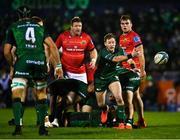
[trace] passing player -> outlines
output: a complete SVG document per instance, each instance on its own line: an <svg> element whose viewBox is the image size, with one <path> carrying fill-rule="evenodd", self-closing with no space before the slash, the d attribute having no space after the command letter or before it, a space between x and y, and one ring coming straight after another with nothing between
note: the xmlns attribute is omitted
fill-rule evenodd
<svg viewBox="0 0 180 140"><path fill-rule="evenodd" d="M104 36L104 43L105 47L100 51L97 62L97 69L95 73L95 90L97 102L102 111L101 116L101 123L103 124L107 122L107 116L109 108L105 103L105 98L106 90L109 89L112 93L115 98L117 105L117 110L116 110L118 126L114 126L116 127L114 128L123 129L125 128L124 119L125 121L124 103L122 95L121 85L120 84L117 72L117 67L119 64L119 62L127 60L133 57L138 55L138 52L135 51L130 54L126 56L121 48L117 47L116 46L116 41L115 36L111 33L109 33Z"/></svg>

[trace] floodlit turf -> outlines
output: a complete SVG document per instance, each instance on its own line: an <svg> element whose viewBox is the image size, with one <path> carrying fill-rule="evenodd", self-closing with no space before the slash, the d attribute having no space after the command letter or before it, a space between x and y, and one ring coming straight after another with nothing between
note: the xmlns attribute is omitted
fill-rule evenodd
<svg viewBox="0 0 180 140"><path fill-rule="evenodd" d="M145 115L146 120L148 124L148 127L144 129L122 130L118 130L110 128L82 128L78 127L66 128L49 128L50 135L48 136L39 136L38 133L38 129L35 124L36 122L36 116L35 111L33 108L29 108L25 110L24 118L23 135L21 136L13 136L11 135L14 129L14 126L8 126L7 122L12 118L12 111L9 109L0 109L0 139L11 138L23 139L28 138L45 138L50 139L54 138L63 139L113 139L133 139L131 138L138 139L180 139L180 112L176 113L164 112L146 112Z"/></svg>

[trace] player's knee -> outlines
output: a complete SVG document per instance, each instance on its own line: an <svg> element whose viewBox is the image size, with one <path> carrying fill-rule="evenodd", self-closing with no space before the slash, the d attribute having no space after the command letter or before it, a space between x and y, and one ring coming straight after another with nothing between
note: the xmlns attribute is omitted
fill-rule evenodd
<svg viewBox="0 0 180 140"><path fill-rule="evenodd" d="M37 100L40 100L47 99L46 89L42 90L37 90Z"/></svg>
<svg viewBox="0 0 180 140"><path fill-rule="evenodd" d="M47 84L46 82L45 82L36 82L36 95L38 100L48 99L47 98L46 90Z"/></svg>
<svg viewBox="0 0 180 140"><path fill-rule="evenodd" d="M102 108L106 105L102 102L98 102L97 105L98 103L99 108Z"/></svg>
<svg viewBox="0 0 180 140"><path fill-rule="evenodd" d="M115 96L115 99L117 103L117 105L124 105L124 101L122 97L121 96L117 96L116 98Z"/></svg>

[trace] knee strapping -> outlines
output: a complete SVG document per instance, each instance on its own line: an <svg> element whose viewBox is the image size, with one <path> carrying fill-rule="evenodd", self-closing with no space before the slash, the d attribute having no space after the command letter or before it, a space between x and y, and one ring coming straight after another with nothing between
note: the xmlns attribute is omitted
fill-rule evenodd
<svg viewBox="0 0 180 140"><path fill-rule="evenodd" d="M40 90L47 87L47 82L36 82L36 89L39 90Z"/></svg>
<svg viewBox="0 0 180 140"><path fill-rule="evenodd" d="M11 86L12 90L18 89L19 88L24 89L27 85L27 80L22 78L13 78Z"/></svg>

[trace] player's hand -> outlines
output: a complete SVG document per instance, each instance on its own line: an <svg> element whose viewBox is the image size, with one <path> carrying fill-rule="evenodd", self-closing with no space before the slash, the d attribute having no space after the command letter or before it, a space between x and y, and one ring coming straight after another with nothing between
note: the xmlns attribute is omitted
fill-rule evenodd
<svg viewBox="0 0 180 140"><path fill-rule="evenodd" d="M96 64L96 60L94 59L93 58L89 64L89 69L94 69Z"/></svg>
<svg viewBox="0 0 180 140"><path fill-rule="evenodd" d="M131 55L132 55L132 57L140 56L141 54L141 52L135 49L134 49Z"/></svg>
<svg viewBox="0 0 180 140"><path fill-rule="evenodd" d="M94 93L94 82L90 82L92 83L88 84L88 88L87 89L88 93Z"/></svg>
<svg viewBox="0 0 180 140"><path fill-rule="evenodd" d="M62 64L57 64L57 65L54 72L54 76L59 79L63 79L65 77L63 75Z"/></svg>
<svg viewBox="0 0 180 140"><path fill-rule="evenodd" d="M142 71L140 71L140 75L141 81L145 80L146 76L146 71L144 70Z"/></svg>
<svg viewBox="0 0 180 140"><path fill-rule="evenodd" d="M57 79L63 79L64 78L63 73L63 72L62 68L56 68L54 74Z"/></svg>

